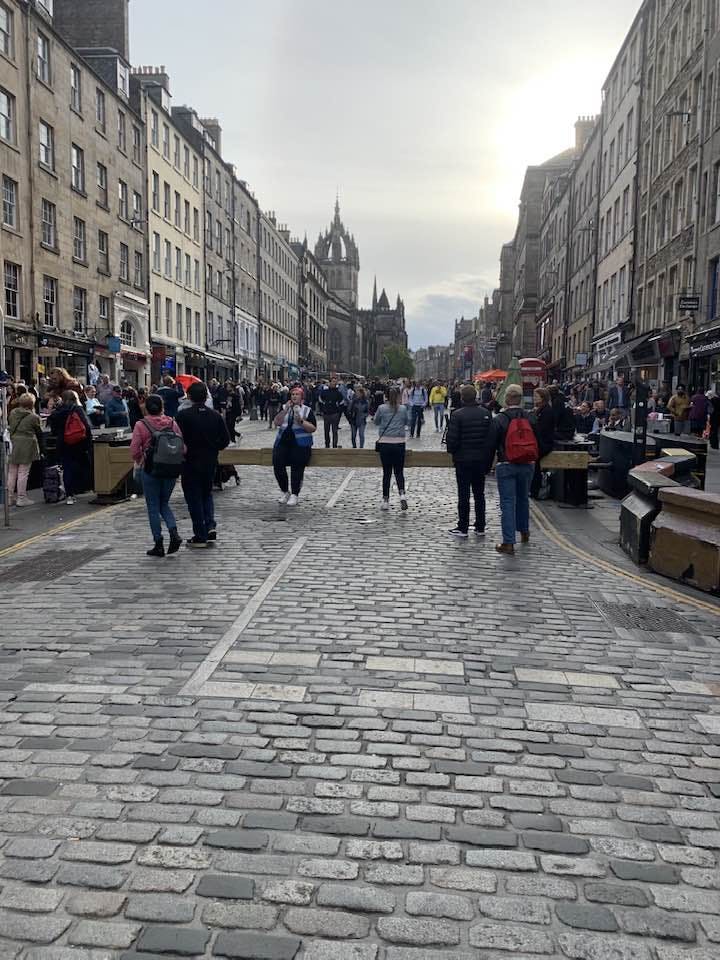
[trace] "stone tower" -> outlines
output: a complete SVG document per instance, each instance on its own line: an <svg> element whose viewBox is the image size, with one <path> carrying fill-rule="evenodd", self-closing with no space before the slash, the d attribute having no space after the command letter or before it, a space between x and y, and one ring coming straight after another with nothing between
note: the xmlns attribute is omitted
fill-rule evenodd
<svg viewBox="0 0 720 960"><path fill-rule="evenodd" d="M315 256L327 278L329 290L351 308L358 308L358 278L360 266L358 249L353 235L347 231L340 217L339 199L336 199L334 218L329 228L324 235L320 234L315 247Z"/></svg>

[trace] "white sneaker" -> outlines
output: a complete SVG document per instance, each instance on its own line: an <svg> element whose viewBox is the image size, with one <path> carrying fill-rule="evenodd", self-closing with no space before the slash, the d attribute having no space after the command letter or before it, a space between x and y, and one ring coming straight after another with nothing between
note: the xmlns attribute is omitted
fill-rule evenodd
<svg viewBox="0 0 720 960"><path fill-rule="evenodd" d="M74 505L75 503L75 498L71 497L67 497L65 501L66 505Z"/></svg>
<svg viewBox="0 0 720 960"><path fill-rule="evenodd" d="M389 500L387 499L383 499L381 503L380 509L384 511L388 511L390 508Z"/></svg>
<svg viewBox="0 0 720 960"><path fill-rule="evenodd" d="M287 503L288 507L297 506L299 499L297 495L291 494L288 499Z"/></svg>
<svg viewBox="0 0 720 960"><path fill-rule="evenodd" d="M287 504L290 497L290 493L289 492L285 492L279 497L277 502L280 504Z"/></svg>
<svg viewBox="0 0 720 960"><path fill-rule="evenodd" d="M32 506L34 502L30 498L26 497L18 497L16 501L15 500L15 505L19 507L23 507Z"/></svg>
<svg viewBox="0 0 720 960"><path fill-rule="evenodd" d="M408 511L408 505L406 496L403 492L400 496L400 503L402 511Z"/></svg>

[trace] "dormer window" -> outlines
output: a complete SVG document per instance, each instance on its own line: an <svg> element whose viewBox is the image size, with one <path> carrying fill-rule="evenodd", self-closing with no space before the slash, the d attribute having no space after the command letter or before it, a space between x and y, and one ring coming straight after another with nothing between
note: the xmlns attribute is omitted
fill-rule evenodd
<svg viewBox="0 0 720 960"><path fill-rule="evenodd" d="M118 59L117 68L117 84L118 90L126 99L129 98L129 90L130 74L129 67Z"/></svg>

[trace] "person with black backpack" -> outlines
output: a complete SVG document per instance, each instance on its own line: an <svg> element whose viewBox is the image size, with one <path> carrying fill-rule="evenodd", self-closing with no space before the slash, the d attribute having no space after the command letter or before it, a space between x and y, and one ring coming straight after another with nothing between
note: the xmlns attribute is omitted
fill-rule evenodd
<svg viewBox="0 0 720 960"><path fill-rule="evenodd" d="M148 556L165 557L161 520L165 521L169 536L168 555L176 553L182 543L177 527L177 523L169 502L184 461L185 447L180 427L174 419L164 414L162 398L157 393L147 397L145 404L147 415L136 423L133 432L130 449L134 463L141 469L142 481L150 526L155 545L147 552Z"/></svg>
<svg viewBox="0 0 720 960"><path fill-rule="evenodd" d="M538 442L528 416L522 407L522 388L511 384L505 391L505 407L493 422L494 444L497 456L496 477L501 510L502 542L495 547L500 554L515 555L516 532L520 532L522 544L529 542L529 493L536 462L539 458Z"/></svg>

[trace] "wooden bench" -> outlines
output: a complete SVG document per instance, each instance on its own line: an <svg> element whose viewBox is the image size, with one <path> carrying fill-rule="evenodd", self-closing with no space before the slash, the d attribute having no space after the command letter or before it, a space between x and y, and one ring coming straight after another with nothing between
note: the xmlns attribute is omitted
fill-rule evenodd
<svg viewBox="0 0 720 960"><path fill-rule="evenodd" d="M123 495L120 488L124 485L133 469L128 446L114 446L108 443L95 443L94 448L94 489L98 498L104 499ZM309 466L316 468L377 469L380 465L379 456L373 447L364 449L342 448L335 449L313 448ZM219 463L240 466L272 466L272 448L254 448L230 447L220 452ZM453 465L451 456L444 450L418 450L407 448L405 468L449 468ZM558 452L551 453L540 462L544 470L587 470L591 458L587 452Z"/></svg>

